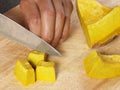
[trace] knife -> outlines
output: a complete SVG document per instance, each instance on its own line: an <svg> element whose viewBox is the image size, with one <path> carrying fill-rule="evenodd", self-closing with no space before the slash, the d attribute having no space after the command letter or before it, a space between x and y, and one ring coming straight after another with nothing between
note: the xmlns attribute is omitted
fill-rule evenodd
<svg viewBox="0 0 120 90"><path fill-rule="evenodd" d="M57 56L61 56L60 52L59 52L54 48L42 39L28 30L23 27L7 17L2 14L0 14L0 34L5 36L11 39L21 43L22 44L32 49L47 53L48 54Z"/></svg>

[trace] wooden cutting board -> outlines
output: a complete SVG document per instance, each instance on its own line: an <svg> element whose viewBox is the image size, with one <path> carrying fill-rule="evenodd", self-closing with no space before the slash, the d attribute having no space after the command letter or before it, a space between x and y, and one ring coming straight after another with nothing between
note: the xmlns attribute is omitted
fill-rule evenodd
<svg viewBox="0 0 120 90"><path fill-rule="evenodd" d="M55 83L46 83L38 81L35 84L25 87L19 82L18 81L14 75L13 71L16 61L17 60L26 58L30 50L30 49L24 46L6 38L2 36L0 36L0 90L120 90L120 77L112 79L94 79L87 77L85 72L83 64L83 60L90 51L91 53L91 49L88 48L83 32L80 25L79 20L76 13L76 9L74 9L74 11L72 15L71 28L71 33L69 39L65 42L59 45L57 48L62 54L62 57L49 56L48 60L50 61L54 61L56 64L57 79ZM104 4L105 3L108 5L113 6L113 4L117 4L120 3L120 0L104 0ZM74 3L76 2L73 0L73 4ZM101 1L103 2L103 0L98 0Z"/></svg>

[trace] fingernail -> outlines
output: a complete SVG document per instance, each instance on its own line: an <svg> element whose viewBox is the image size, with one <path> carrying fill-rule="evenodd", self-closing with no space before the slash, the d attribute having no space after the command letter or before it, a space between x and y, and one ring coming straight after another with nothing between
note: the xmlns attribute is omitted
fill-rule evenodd
<svg viewBox="0 0 120 90"><path fill-rule="evenodd" d="M64 39L61 39L60 42L61 43L65 41Z"/></svg>

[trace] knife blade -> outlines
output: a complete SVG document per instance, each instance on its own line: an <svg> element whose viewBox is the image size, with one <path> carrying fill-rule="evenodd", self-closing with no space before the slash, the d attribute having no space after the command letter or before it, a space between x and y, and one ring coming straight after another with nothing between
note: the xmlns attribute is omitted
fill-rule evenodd
<svg viewBox="0 0 120 90"><path fill-rule="evenodd" d="M54 48L42 39L28 30L23 27L7 17L2 14L0 14L0 34L5 36L11 39L21 43L22 44L32 49L47 53L48 54L57 56L61 56L60 52L59 52Z"/></svg>

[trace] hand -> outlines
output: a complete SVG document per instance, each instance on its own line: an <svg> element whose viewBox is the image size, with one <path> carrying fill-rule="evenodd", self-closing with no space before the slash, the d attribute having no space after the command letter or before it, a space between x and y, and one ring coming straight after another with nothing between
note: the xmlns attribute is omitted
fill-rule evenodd
<svg viewBox="0 0 120 90"><path fill-rule="evenodd" d="M71 0L21 0L20 5L22 11L24 15L27 22L29 28L31 32L32 32L42 38L53 46L55 47L60 41L63 41L68 37L70 28L70 18L73 8L73 6Z"/></svg>

